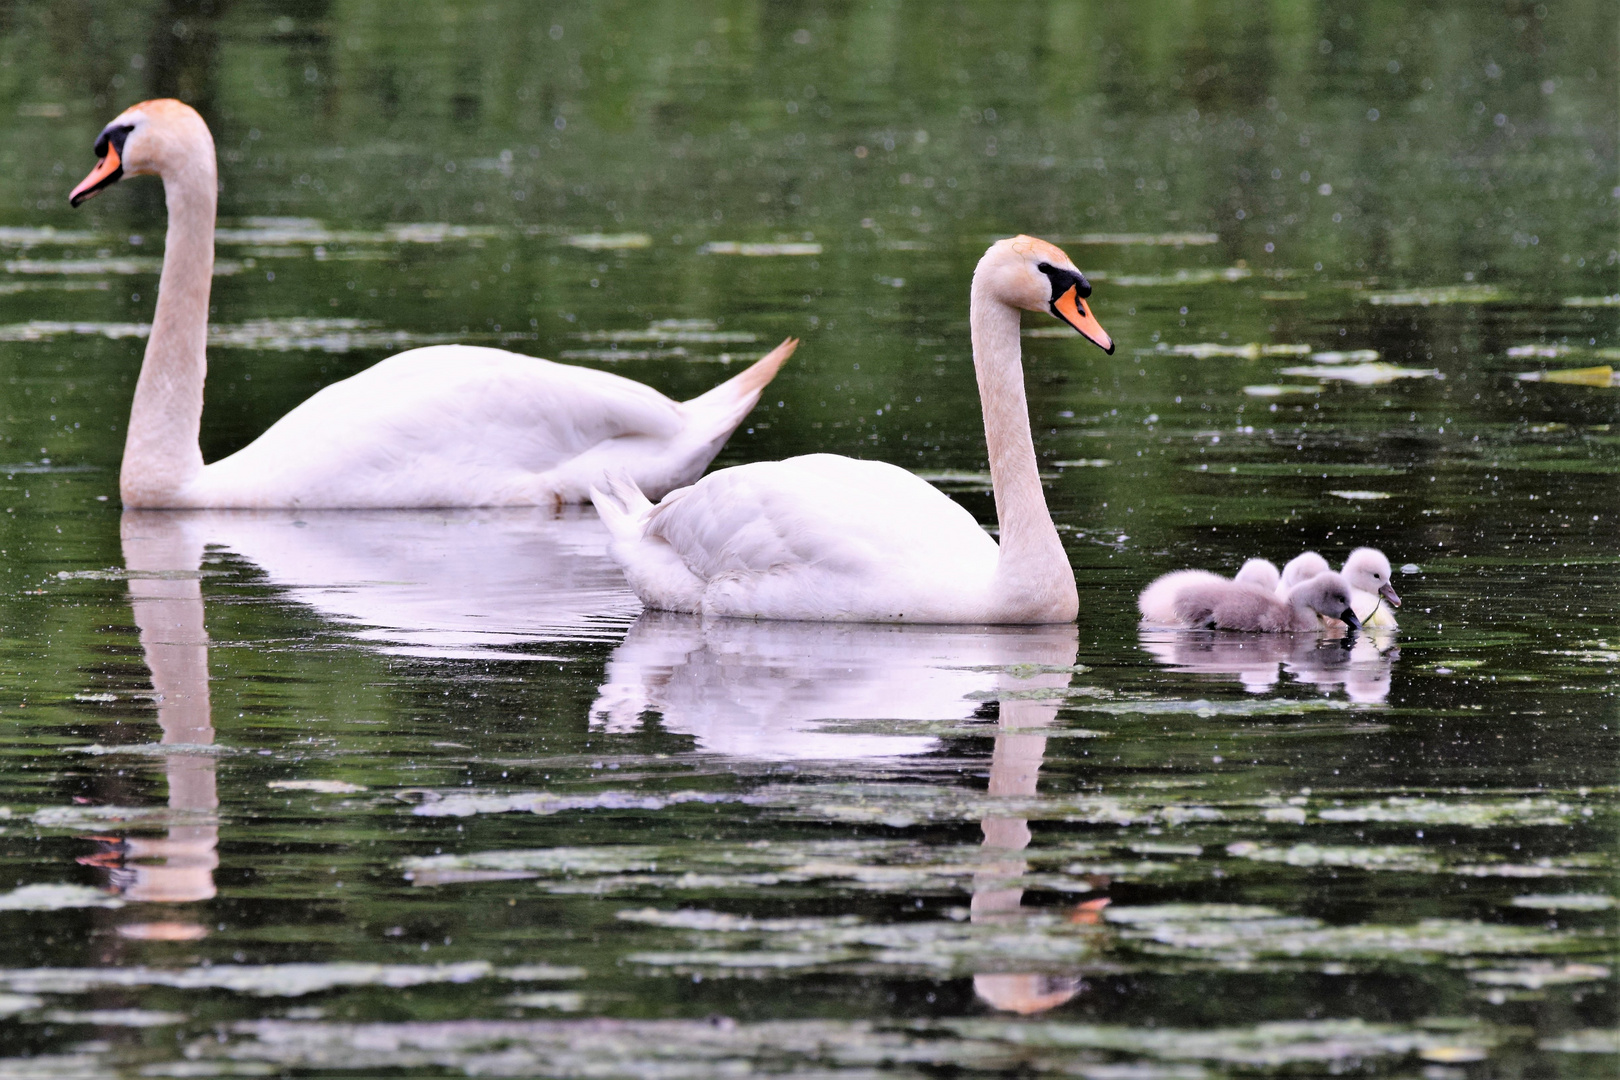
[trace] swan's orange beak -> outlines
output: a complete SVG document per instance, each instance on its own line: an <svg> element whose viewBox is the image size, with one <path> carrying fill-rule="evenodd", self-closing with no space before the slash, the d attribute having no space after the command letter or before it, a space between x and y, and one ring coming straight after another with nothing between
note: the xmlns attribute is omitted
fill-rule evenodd
<svg viewBox="0 0 1620 1080"><path fill-rule="evenodd" d="M123 173L121 159L117 146L108 140L105 154L86 178L69 193L70 206L76 207L121 178Z"/></svg>
<svg viewBox="0 0 1620 1080"><path fill-rule="evenodd" d="M1075 285L1051 303L1052 312L1110 355L1115 351L1115 346L1109 334L1102 328Z"/></svg>

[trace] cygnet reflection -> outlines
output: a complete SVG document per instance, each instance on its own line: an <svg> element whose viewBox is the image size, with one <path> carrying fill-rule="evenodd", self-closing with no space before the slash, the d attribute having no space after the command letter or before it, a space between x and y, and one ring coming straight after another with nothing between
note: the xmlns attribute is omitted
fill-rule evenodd
<svg viewBox="0 0 1620 1080"><path fill-rule="evenodd" d="M1264 693L1277 687L1286 678L1330 695L1341 688L1352 702L1381 703L1387 699L1391 688L1393 665L1400 655L1392 635L1367 633L1349 637L1171 630L1144 630L1139 637L1143 648L1163 664L1176 670L1238 679L1249 693Z"/></svg>
<svg viewBox="0 0 1620 1080"><path fill-rule="evenodd" d="M224 549L256 565L285 595L354 630L355 636L392 653L440 658L556 659L516 648L535 644L617 640L640 606L606 553L607 534L593 513L573 506L560 512L532 509L459 509L412 511L217 511L167 512L192 542Z"/></svg>
<svg viewBox="0 0 1620 1080"><path fill-rule="evenodd" d="M884 722L962 720L984 712L1004 676L997 669L1014 664L1072 664L1076 649L1074 628L926 627L869 624L716 620L649 610L638 617L607 665L606 679L590 712L593 729L622 734L640 728L645 713L656 713L665 732L691 735L700 751L757 760L841 760L925 754L940 748L933 736L839 732L839 721L866 720Z"/></svg>

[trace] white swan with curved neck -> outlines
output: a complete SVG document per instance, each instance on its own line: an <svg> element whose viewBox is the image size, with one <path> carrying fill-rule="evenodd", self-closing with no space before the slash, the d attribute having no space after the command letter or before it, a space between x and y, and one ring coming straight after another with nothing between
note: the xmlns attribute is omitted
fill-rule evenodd
<svg viewBox="0 0 1620 1080"><path fill-rule="evenodd" d="M999 546L967 511L932 486L895 465L820 454L722 469L652 505L633 485L617 478L591 496L615 540L610 548L637 594L648 607L713 615L773 619L926 623L1060 623L1075 619L1079 601L1073 571L1045 503L1028 417L1019 339L1020 309L1052 312L1110 353L1114 344L1084 303L1091 286L1063 252L1042 240L1021 236L996 242L977 265L971 292L970 325L1000 532Z"/></svg>
<svg viewBox="0 0 1620 1080"><path fill-rule="evenodd" d="M164 183L170 221L153 323L132 406L119 484L127 508L383 508L582 503L607 474L626 475L658 495L694 481L710 462L797 344L791 339L729 381L688 402L676 402L648 387L615 375L490 348L448 345L409 350L319 391L234 455L205 466L199 446L218 181L213 138L201 116L180 101L165 99L136 104L109 124L95 142L99 164L69 196L75 207L126 175L156 174Z"/></svg>

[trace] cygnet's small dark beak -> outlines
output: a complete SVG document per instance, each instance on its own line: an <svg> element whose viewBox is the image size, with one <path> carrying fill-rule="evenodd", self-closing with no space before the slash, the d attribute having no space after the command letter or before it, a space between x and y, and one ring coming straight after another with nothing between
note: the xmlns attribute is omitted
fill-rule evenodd
<svg viewBox="0 0 1620 1080"><path fill-rule="evenodd" d="M1379 594L1394 607L1401 607L1401 600L1394 589L1391 583L1386 582L1379 590Z"/></svg>
<svg viewBox="0 0 1620 1080"><path fill-rule="evenodd" d="M1342 621L1352 630L1360 630L1362 627L1362 623L1352 608L1347 608L1337 617Z"/></svg>

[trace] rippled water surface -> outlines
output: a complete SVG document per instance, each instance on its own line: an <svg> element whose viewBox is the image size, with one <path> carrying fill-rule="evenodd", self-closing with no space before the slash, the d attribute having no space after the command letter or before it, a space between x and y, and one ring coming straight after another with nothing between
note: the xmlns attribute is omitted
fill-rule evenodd
<svg viewBox="0 0 1620 1080"><path fill-rule="evenodd" d="M1252 4L13 4L0 37L0 630L0 1076L428 1075L1077 1075L1100 1080L1285 1072L1426 1076L1612 1076L1616 1061L1616 673L1620 634L1616 13L1607 3L1369 5ZM994 524L966 331L967 278L988 241L1021 230L1060 242L1095 282L1094 310L1121 346L1110 358L1053 322L1025 317L1025 359L1048 496L1082 586L1079 625L1036 629L734 624L639 612L592 512L121 513L116 466L155 291L165 218L157 182L130 178L77 213L64 204L99 128L129 102L163 93L197 103L217 135L223 184L204 454L231 452L317 388L412 344L467 340L610 369L689 398L790 333L805 342L717 464L827 450L905 464ZM1161 571L1379 546L1399 569L1400 629L1346 640L1138 631L1134 594Z"/></svg>

